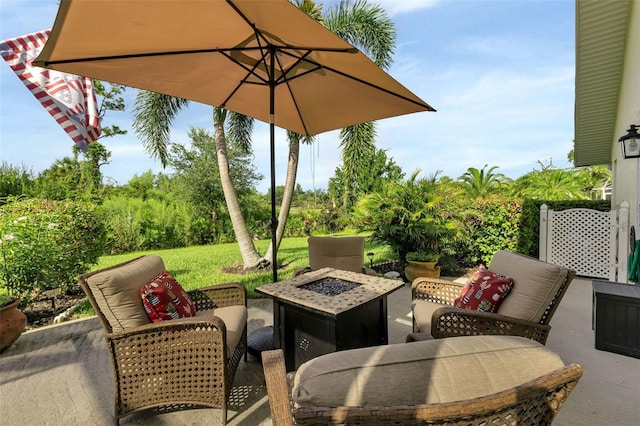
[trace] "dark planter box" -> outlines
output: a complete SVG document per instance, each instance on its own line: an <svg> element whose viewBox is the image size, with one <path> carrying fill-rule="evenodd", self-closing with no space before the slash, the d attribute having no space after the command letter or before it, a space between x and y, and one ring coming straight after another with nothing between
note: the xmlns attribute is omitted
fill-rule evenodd
<svg viewBox="0 0 640 426"><path fill-rule="evenodd" d="M612 352L633 357L640 358L640 286L603 281L593 281L595 344L596 349Z"/></svg>

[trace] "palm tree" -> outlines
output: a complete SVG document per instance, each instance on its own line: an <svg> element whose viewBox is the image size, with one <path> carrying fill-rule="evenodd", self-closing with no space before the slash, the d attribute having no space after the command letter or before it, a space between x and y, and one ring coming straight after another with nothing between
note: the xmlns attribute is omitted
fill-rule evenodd
<svg viewBox="0 0 640 426"><path fill-rule="evenodd" d="M262 265L262 259L257 251L245 222L231 177L227 152L227 139L225 135L224 123L229 115L230 132L235 142L247 152L250 148L250 141L253 125L253 119L214 106L213 113L214 135L221 185L236 238L239 246L245 269ZM136 97L134 110L135 114L133 125L136 132L141 138L148 153L160 160L164 167L168 162L169 129L176 115L188 102L187 100L153 92L139 91Z"/></svg>
<svg viewBox="0 0 640 426"><path fill-rule="evenodd" d="M522 197L540 200L584 200L590 198L577 175L575 170L568 170L550 168L546 169L533 171L519 178L514 187Z"/></svg>
<svg viewBox="0 0 640 426"><path fill-rule="evenodd" d="M393 49L395 42L395 30L391 21L379 6L367 4L365 0L358 0L354 2L344 1L323 15L322 5L312 0L293 0L294 4L300 9L346 41L358 47L380 67L386 69L391 65ZM356 169L368 167L375 153L375 128L373 123L364 123L342 129L340 135L346 186L350 182L355 182ZM288 132L289 148L288 164L283 197L278 218L278 225L276 233L276 243L279 247L284 231L296 183L300 143L310 144L314 139ZM346 187L344 205L349 203L352 188ZM270 262L273 258L273 248L271 245L264 258Z"/></svg>
<svg viewBox="0 0 640 426"><path fill-rule="evenodd" d="M322 6L312 0L294 0L295 5L301 9L345 40L361 48L375 63L387 69L391 62L391 56L395 38L395 31L392 23L380 7L369 5L363 0L342 2L323 17L321 12ZM178 111L188 104L186 100L149 92L140 91L136 98L134 128L143 141L148 153L160 159L163 165L168 162L169 128ZM227 141L224 130L224 124L227 114L222 108L214 108L214 127L222 185L232 222L243 260L244 267L266 266L272 262L274 248L270 247L265 257L260 257L250 236L239 207L239 203L230 177L226 148ZM351 166L351 172L365 163L368 157L363 158L363 154L373 153L375 130L372 123L365 123L345 129L341 133L341 144L344 164ZM276 247L280 244L288 216L296 181L300 142L307 143L313 140L288 131L289 145L289 158L283 198L280 210L276 232ZM249 148L252 127L246 127L247 122L241 119L238 114L232 113L229 115L230 131L230 139Z"/></svg>
<svg viewBox="0 0 640 426"><path fill-rule="evenodd" d="M482 169L468 168L466 172L458 178L468 195L473 198L484 197L494 193L511 183L512 180L500 173L493 173L499 166L492 166L487 170L488 165L486 163Z"/></svg>
<svg viewBox="0 0 640 426"><path fill-rule="evenodd" d="M380 6L368 4L363 0L352 1L342 1L338 6L328 10L322 21L323 25L346 41L357 47L381 68L386 70L391 66L396 34L394 25L385 12ZM350 182L356 182L357 169L368 167L375 153L375 123L363 123L342 129L340 133L340 146L342 150L342 160L345 176L344 182L345 186L343 206L349 208L354 197L354 188L350 186Z"/></svg>

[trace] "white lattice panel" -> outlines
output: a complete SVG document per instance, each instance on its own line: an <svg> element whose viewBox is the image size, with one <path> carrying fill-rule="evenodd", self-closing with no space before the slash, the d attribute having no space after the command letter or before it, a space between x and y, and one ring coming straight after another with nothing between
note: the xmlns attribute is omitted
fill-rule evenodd
<svg viewBox="0 0 640 426"><path fill-rule="evenodd" d="M616 238L617 232L615 211L603 212L587 209L571 209L563 211L555 211L549 210L548 220L547 247L547 261L576 270L577 275L609 279L616 262Z"/></svg>

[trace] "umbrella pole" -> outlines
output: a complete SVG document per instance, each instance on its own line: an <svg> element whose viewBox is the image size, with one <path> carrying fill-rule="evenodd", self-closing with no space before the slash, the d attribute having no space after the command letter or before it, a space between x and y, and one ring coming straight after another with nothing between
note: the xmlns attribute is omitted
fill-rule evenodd
<svg viewBox="0 0 640 426"><path fill-rule="evenodd" d="M275 125L274 121L275 107L275 88L274 77L275 67L274 58L275 52L271 50L270 61L270 115L269 119L270 125L270 158L271 180L271 223L272 245L272 278L274 283L278 281L278 275L277 271L278 267L277 256L277 226L276 203L275 154Z"/></svg>

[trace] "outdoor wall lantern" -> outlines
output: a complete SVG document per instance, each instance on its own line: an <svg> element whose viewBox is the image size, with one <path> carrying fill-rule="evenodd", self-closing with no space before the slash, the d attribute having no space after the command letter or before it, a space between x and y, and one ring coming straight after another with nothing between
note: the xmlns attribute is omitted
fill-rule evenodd
<svg viewBox="0 0 640 426"><path fill-rule="evenodd" d="M630 125L630 127L627 131L627 134L619 138L619 142L621 143L622 153L624 158L640 158L640 136L638 133L638 125Z"/></svg>

